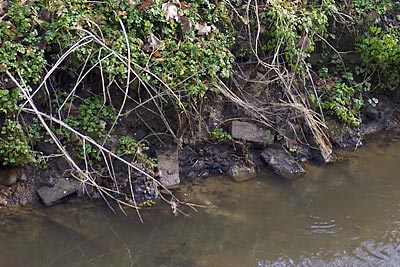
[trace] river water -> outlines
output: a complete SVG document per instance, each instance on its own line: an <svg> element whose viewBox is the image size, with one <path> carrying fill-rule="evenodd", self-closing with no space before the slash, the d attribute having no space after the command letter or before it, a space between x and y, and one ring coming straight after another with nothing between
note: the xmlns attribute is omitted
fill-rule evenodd
<svg viewBox="0 0 400 267"><path fill-rule="evenodd" d="M350 158L341 162L324 166L307 166L307 175L293 182L288 182L270 173L263 173L258 178L242 183L235 183L224 177L210 178L182 188L178 193L180 197L207 206L196 211L183 207L188 216L173 216L168 205L160 203L150 209L141 211L144 223L140 222L135 212L129 210L125 216L120 210L114 213L102 202L70 202L50 208L32 207L16 210L4 210L0 212L0 266L8 267L31 266L69 266L116 266L209 267L236 266L240 267L333 266L338 267L349 266L400 266L400 142L396 138L381 140L371 140L368 145L360 149Z"/></svg>

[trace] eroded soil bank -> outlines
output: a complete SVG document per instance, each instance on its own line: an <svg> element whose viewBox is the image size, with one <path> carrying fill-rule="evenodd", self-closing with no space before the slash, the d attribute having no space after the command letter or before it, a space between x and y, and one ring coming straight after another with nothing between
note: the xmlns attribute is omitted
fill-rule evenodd
<svg viewBox="0 0 400 267"><path fill-rule="evenodd" d="M302 179L307 170L306 165L312 164L323 165L329 162L336 162L358 154L358 149L362 146L365 139L372 136L396 135L399 130L398 125L400 118L400 106L397 102L382 96L379 104L375 107L370 106L365 109L363 115L363 124L358 127L349 127L331 120L326 120L328 137L334 146L334 150L329 158L323 158L319 149L309 142L306 135L299 138L298 134L302 131L290 129L283 131L288 124L283 123L279 133L270 128L266 128L250 120L236 119L238 111L231 109L227 111L223 105L218 108L211 109L208 117L210 125L225 124L230 139L221 138L217 140L204 133L202 139L198 137L192 140L202 140L191 143L189 139L180 149L171 141L163 147L152 147L150 152L157 156L159 165L156 175L161 184L156 184L142 176L133 184L133 188L137 202L151 205L153 200L168 192L161 188L165 184L172 192L180 187L180 183L195 183L210 176L222 175L237 182L245 181L255 177L261 172L268 171L275 173L284 180ZM87 185L74 178L71 174L68 162L61 156L53 158L49 158L45 169L34 167L1 169L0 203L2 206L25 205L39 200L49 206L80 196L86 198L102 198L95 188ZM126 177L126 171L123 165L116 165L114 171L117 177ZM124 199L124 194L115 193L110 197ZM53 148L46 148L50 154L54 153ZM300 124L294 128L302 129Z"/></svg>

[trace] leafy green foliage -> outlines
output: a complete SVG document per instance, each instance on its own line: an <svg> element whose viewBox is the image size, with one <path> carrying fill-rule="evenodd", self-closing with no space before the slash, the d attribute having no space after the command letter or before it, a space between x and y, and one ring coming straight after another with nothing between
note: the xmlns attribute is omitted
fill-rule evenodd
<svg viewBox="0 0 400 267"><path fill-rule="evenodd" d="M27 82L38 82L41 76L41 73L46 63L44 56L44 51L38 45L41 41L42 38L39 33L39 29L38 25L42 22L38 21L39 6L31 4L25 4L21 2L11 2L10 7L7 13L9 20L5 21L5 20L0 21L0 42L2 43L0 51L0 60L2 68L0 68L0 75L6 68L18 78L17 74L21 75Z"/></svg>
<svg viewBox="0 0 400 267"><path fill-rule="evenodd" d="M1 130L0 139L0 159L4 165L14 165L21 166L35 161L35 159L21 126L18 122L11 120L6 120Z"/></svg>
<svg viewBox="0 0 400 267"><path fill-rule="evenodd" d="M260 15L264 28L267 29L264 34L267 40L264 50L274 53L278 47L278 53L282 53L287 64L295 71L299 73L304 72L304 60L308 58L315 47L315 43L318 38L317 35L324 36L327 32L328 20L329 16L336 12L336 7L333 5L334 1L323 1L321 6L313 5L309 7L301 5L294 1L283 1L275 0L270 2L270 5Z"/></svg>
<svg viewBox="0 0 400 267"><path fill-rule="evenodd" d="M323 101L322 104L323 109L327 111L328 113L336 116L343 121L348 124L354 126L358 126L361 122L359 116L359 112L363 104L363 101L361 97L356 97L355 95L357 91L354 87L349 86L344 83L340 83L331 88L325 88L325 92L327 93L326 101Z"/></svg>
<svg viewBox="0 0 400 267"><path fill-rule="evenodd" d="M370 16L370 20L377 17L385 14L390 11L393 5L393 1L391 0L354 0L354 12L356 16L356 20L358 16L362 18Z"/></svg>
<svg viewBox="0 0 400 267"><path fill-rule="evenodd" d="M217 128L213 131L212 131L210 135L213 140L218 142L225 141L229 141L233 139L231 135L223 129L221 128Z"/></svg>
<svg viewBox="0 0 400 267"><path fill-rule="evenodd" d="M352 72L345 72L341 77L337 77L331 74L327 68L322 68L319 72L319 76L323 85L320 89L320 99L316 99L315 95L311 93L310 97L314 110L318 110L318 102L324 111L329 115L335 116L342 121L352 126L357 126L361 124L360 111L364 103L362 96L362 92L367 92L370 88L370 84L366 82L362 84L355 82Z"/></svg>
<svg viewBox="0 0 400 267"><path fill-rule="evenodd" d="M58 14L57 19L45 24L46 38L49 42L59 42L59 51L63 51L77 41L83 34L82 30L73 31L71 26L93 32L115 53L110 55L110 50L100 48L94 44L85 46L76 51L70 61L70 68L75 69L88 58L91 65L97 64L102 57L101 67L111 80L116 79L125 79L127 74L126 61L120 59L127 58L128 50L127 38L129 42L129 49L132 66L132 70L139 75L142 82L155 86L170 87L176 90L183 90L182 99L185 95L196 99L204 95L207 90L214 89L218 78L228 78L233 58L228 50L233 40L228 31L227 16L228 11L224 3L216 5L204 0L193 1L184 7L177 4L156 0L149 4L124 0L116 2L111 1L92 3L85 1L65 1L57 5L48 4L46 7L51 14ZM203 34L199 34L198 25L210 29ZM178 14L169 14L166 4L176 10ZM126 30L127 36L122 33L121 22Z"/></svg>
<svg viewBox="0 0 400 267"><path fill-rule="evenodd" d="M95 140L95 141L99 141L106 136L107 125L111 125L115 119L116 115L116 110L112 104L103 103L104 99L97 96L93 96L82 100L82 102L78 108L72 105L77 110L75 114L71 114L65 119L65 123L76 130L84 134L89 136ZM65 140L69 140L71 142L75 141L74 135L67 129L61 127L57 129L53 129L57 134ZM69 112L67 107L65 107L62 112L67 113Z"/></svg>
<svg viewBox="0 0 400 267"><path fill-rule="evenodd" d="M73 52L62 67L71 73L78 72L86 61L90 67L99 66L109 81L121 81L127 77L127 59L129 50L131 70L137 74L142 82L161 89L167 86L178 92L182 102L192 102L202 97L209 90L216 91L218 79L229 77L233 58L229 50L234 40L230 28L228 10L223 1L217 5L205 0L196 0L189 3L181 4L159 0L151 1L131 1L127 0L117 1L51 1L40 0L27 2L10 1L5 20L0 21L0 67L0 80L4 78L1 72L7 69L17 77L21 77L26 82L38 83L43 70L48 61L53 61L90 32L108 47L101 47L92 38L86 39L90 42ZM125 29L126 37L122 28L122 24ZM0 106L0 110L8 108Z"/></svg>
<svg viewBox="0 0 400 267"><path fill-rule="evenodd" d="M136 142L138 141L129 136L122 136L119 140L119 146L117 152L118 156L133 156L135 161L141 163L145 164L148 168L153 169L157 166L156 161L156 159L150 157L143 152L150 150L149 149L149 147L142 143Z"/></svg>
<svg viewBox="0 0 400 267"><path fill-rule="evenodd" d="M4 112L4 113L8 114L16 112L19 108L18 102L22 99L22 95L20 94L19 89L0 89L0 112Z"/></svg>
<svg viewBox="0 0 400 267"><path fill-rule="evenodd" d="M106 105L103 99L99 97L92 97L84 99L82 104L79 107L79 111L78 115L76 119L83 132L95 139L103 138L106 134L105 130L106 128L107 122L111 122L115 120L116 112L115 108L110 104Z"/></svg>
<svg viewBox="0 0 400 267"><path fill-rule="evenodd" d="M368 74L376 73L377 77L380 82L379 86L382 88L394 88L400 84L400 27L392 27L386 31L383 30L377 27L370 27L369 32L363 35L357 46L357 50L361 55L362 63Z"/></svg>

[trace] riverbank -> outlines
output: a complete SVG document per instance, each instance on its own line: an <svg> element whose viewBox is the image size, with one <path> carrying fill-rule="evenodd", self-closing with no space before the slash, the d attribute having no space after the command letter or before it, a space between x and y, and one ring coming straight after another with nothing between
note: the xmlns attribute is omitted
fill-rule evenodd
<svg viewBox="0 0 400 267"><path fill-rule="evenodd" d="M198 0L187 3L161 1L63 2L59 6L41 0L37 1L0 1L0 97L0 179L1 205L25 204L39 196L46 205L50 206L76 196L84 195L133 208L152 205L158 196L175 208L183 203L170 191L184 180L191 181L215 175L227 175L237 181L243 181L255 176L258 168L268 168L290 181L305 174L302 162L309 160L324 163L335 161L334 147L357 149L366 135L396 127L400 117L398 88L399 84L399 3L391 0L380 3L358 4L338 1L308 2L284 1L254 2L206 1Z"/></svg>
<svg viewBox="0 0 400 267"><path fill-rule="evenodd" d="M271 267L276 265L286 267L327 266L331 267L354 266L398 266L400 234L399 222L400 214L398 196L400 182L398 178L399 164L400 135L390 134L367 140L365 147L360 148L346 160L324 166L306 165L306 176L290 182L270 172L262 173L247 182L239 183L225 177L215 177L208 179L198 179L191 183L182 185L176 192L179 199L206 206L195 211L187 207L181 207L188 216L171 216L170 206L160 200L154 207L140 210L144 224L140 221L134 209L126 210L127 216L118 210L114 213L101 201L92 202L75 200L71 202L47 208L42 205L30 206L15 210L1 210L2 225L0 251L0 262L7 266L23 267L29 259L31 267L52 265L63 266L123 266L131 264L144 267L163 266L173 267L194 266L198 267L251 266Z"/></svg>
<svg viewBox="0 0 400 267"><path fill-rule="evenodd" d="M145 206L152 205L152 200L159 198L162 193L168 198L169 194L179 189L180 184L195 183L199 180L221 175L237 182L242 182L254 178L261 172L270 172L290 181L302 178L306 173L305 164L319 165L328 163L322 158L318 149L301 141L284 136L258 125L253 122L235 120L220 115L218 120L212 123L222 124L225 120L231 124L227 133L235 137L240 136L231 140L221 140L205 139L193 145L183 145L180 151L176 145L172 145L167 149L163 148L158 152L168 174L164 178L162 188L144 179L142 185L136 183L135 192L139 203ZM54 159L49 159L45 169L38 169L34 167L2 169L0 192L2 206L26 205L40 200L49 206L69 200L76 197L91 198L97 199L101 197L96 189L75 179L68 171L69 165L61 156ZM329 121L327 132L330 140L334 146L329 162L338 162L352 156L356 156L365 139L378 136L396 135L399 131L399 117L400 105L392 99L381 97L379 105L371 109L366 110L363 116L366 122L357 127L349 127L334 121ZM115 174L124 175L124 170L115 169ZM110 197L107 201L123 196L116 194ZM163 186L170 188L171 192L166 192ZM267 131L271 131L269 136L263 135ZM172 157L164 157L165 153Z"/></svg>

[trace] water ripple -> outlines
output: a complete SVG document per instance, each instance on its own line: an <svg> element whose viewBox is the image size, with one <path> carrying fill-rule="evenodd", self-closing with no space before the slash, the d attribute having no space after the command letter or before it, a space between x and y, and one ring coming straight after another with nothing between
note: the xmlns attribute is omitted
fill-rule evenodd
<svg viewBox="0 0 400 267"><path fill-rule="evenodd" d="M313 219L308 228L312 233L321 234L331 234L333 235L342 230L341 228L337 228L336 220L332 219L330 220L326 220L322 219L319 217L310 216L311 219Z"/></svg>

